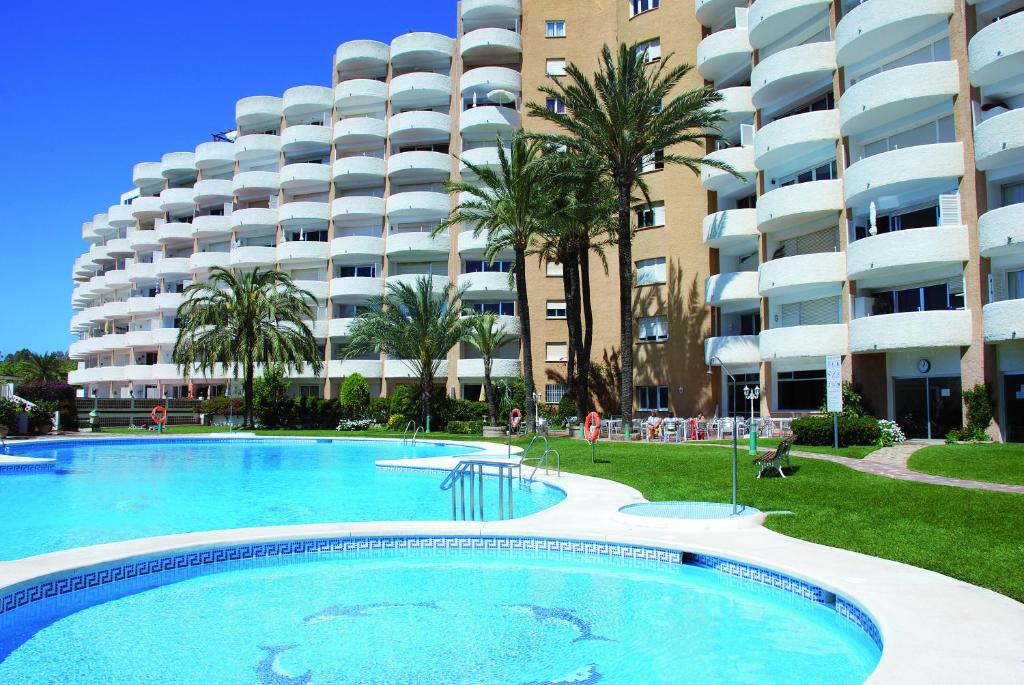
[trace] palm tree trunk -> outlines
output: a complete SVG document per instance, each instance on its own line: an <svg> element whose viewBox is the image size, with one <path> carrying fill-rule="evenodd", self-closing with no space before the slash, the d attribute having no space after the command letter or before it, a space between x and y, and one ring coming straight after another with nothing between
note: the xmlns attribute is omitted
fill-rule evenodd
<svg viewBox="0 0 1024 685"><path fill-rule="evenodd" d="M589 264L589 240L580 243L578 259L580 283L579 290L582 307L584 332L583 339L583 347L578 365L579 385L579 396L578 403L581 413L587 413L591 406L589 386L589 379L593 341L593 311L591 299L591 294Z"/></svg>
<svg viewBox="0 0 1024 685"><path fill-rule="evenodd" d="M491 427L496 426L496 416L497 412L491 376L492 366L492 360L490 356L485 356L483 360L484 368L484 387L485 395L488 411L488 420Z"/></svg>
<svg viewBox="0 0 1024 685"><path fill-rule="evenodd" d="M421 404L421 420L425 431L427 424L432 411L432 402L433 376L430 372L428 366L424 366L424 370L421 374L421 391L422 395Z"/></svg>
<svg viewBox="0 0 1024 685"><path fill-rule="evenodd" d="M576 279L572 276L575 269L568 254L561 254L563 290L566 308L566 320L568 332L568 341L566 375L567 394L575 399L577 380L577 359L580 352L581 341L579 327L579 309L575 287Z"/></svg>
<svg viewBox="0 0 1024 685"><path fill-rule="evenodd" d="M525 403L526 424L529 431L535 430L535 402L534 398L535 388L533 372L532 339L529 304L527 291L525 246L516 245L515 250L515 278L517 290L517 297L518 313L521 325L521 343L523 347L523 370L526 396Z"/></svg>
<svg viewBox="0 0 1024 685"><path fill-rule="evenodd" d="M633 331L632 308L633 287L632 270L631 197L632 183L620 177L617 181L618 191L618 224L617 228L619 280L621 385L620 408L624 429L630 431L633 408Z"/></svg>
<svg viewBox="0 0 1024 685"><path fill-rule="evenodd" d="M254 425L253 418L253 402L254 380L254 363L250 361L245 364L243 384L243 391L245 403L245 410L244 419L245 427L249 428Z"/></svg>

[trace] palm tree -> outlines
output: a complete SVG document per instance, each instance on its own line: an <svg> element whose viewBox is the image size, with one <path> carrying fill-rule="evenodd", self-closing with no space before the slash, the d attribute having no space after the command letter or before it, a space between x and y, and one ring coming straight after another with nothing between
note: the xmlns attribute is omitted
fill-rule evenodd
<svg viewBox="0 0 1024 685"><path fill-rule="evenodd" d="M345 351L346 358L368 353L384 353L391 359L404 361L419 378L422 405L421 418L425 426L432 409L432 392L435 379L450 350L465 338L473 317L466 317L460 302L466 289L453 290L450 283L438 292L434 290L431 277L423 276L412 286L403 282L389 282L384 295L372 299L370 309L356 317L349 330L350 339Z"/></svg>
<svg viewBox="0 0 1024 685"><path fill-rule="evenodd" d="M73 369L74 365L70 363L66 355L58 352L52 352L40 354L27 351L21 357L20 361L16 364L17 374L23 381L30 382L44 381L49 382L66 382L69 370Z"/></svg>
<svg viewBox="0 0 1024 685"><path fill-rule="evenodd" d="M601 160L604 174L614 183L617 193L617 217L616 236L618 248L621 381L621 411L625 425L629 425L633 410L633 313L632 200L637 188L647 197L647 188L642 175L645 163L662 154L664 165L682 165L699 174L702 163L731 172L727 164L703 161L707 142L725 114L713 106L721 100L721 95L709 85L672 93L692 69L691 65L670 66L673 55L668 55L655 64L648 65L645 52L636 45L621 44L616 57L606 44L602 50L599 68L592 80L574 64L566 66L566 76L541 89L542 94L565 103L567 115L560 115L537 103L528 103L529 114L555 124L566 133L553 135L535 134L533 138ZM679 152L677 146L694 145L694 155Z"/></svg>
<svg viewBox="0 0 1024 685"><path fill-rule="evenodd" d="M252 426L253 386L256 365L280 364L301 372L308 364L316 375L323 369L322 351L306 322L315 318L315 297L309 292L296 287L289 276L281 272L256 269L252 273L238 275L216 266L206 281L194 283L185 289L185 299L177 310L180 332L173 350L173 360L187 380L195 370L207 376L219 363L227 366L234 377L242 376L245 405L245 425Z"/></svg>
<svg viewBox="0 0 1024 685"><path fill-rule="evenodd" d="M511 250L514 254L514 279L517 295L517 310L521 323L521 338L526 401L527 428L533 430L535 397L532 357L532 337L526 275L526 258L544 221L548 200L544 169L540 157L544 145L517 132L508 150L498 143L499 170L462 161L480 182L453 181L444 184L449 194L459 194L459 203L434 231L438 233L460 224L465 232L470 226L474 237L487 233L485 258L492 262L503 251Z"/></svg>
<svg viewBox="0 0 1024 685"><path fill-rule="evenodd" d="M498 322L496 315L488 312L471 318L466 337L466 341L479 351L483 362L485 399L487 404L489 425L494 427L496 423L497 406L491 376L494 356L501 347L514 339Z"/></svg>

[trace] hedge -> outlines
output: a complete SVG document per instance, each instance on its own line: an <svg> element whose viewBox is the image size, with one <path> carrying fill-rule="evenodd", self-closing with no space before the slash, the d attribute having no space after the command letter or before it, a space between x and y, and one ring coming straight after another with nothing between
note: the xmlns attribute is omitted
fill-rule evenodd
<svg viewBox="0 0 1024 685"><path fill-rule="evenodd" d="M878 444L881 434L877 419L869 416L860 416L840 415L838 422L840 448L857 445L866 446ZM829 416L807 416L792 421L792 429L796 444L819 446L830 446L834 444L833 427L833 418Z"/></svg>

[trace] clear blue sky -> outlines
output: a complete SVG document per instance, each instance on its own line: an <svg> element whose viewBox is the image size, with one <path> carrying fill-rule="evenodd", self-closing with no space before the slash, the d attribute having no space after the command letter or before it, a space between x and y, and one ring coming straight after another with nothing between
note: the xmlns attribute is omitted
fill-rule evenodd
<svg viewBox="0 0 1024 685"><path fill-rule="evenodd" d="M72 261L88 247L81 239L81 224L117 202L121 193L131 189L131 167L139 161L158 161L164 152L192 150L214 132L234 128L234 102L249 95L280 95L291 85L331 85L332 56L338 44L355 38L388 41L407 30L432 31L453 35L456 23L456 0L392 0L388 3L336 2L319 3L269 2L224 3L183 0L174 3L57 1L9 3L4 18L8 30L0 46L0 129L5 133L0 152L0 353L27 347L37 351L66 350L72 339L69 330Z"/></svg>

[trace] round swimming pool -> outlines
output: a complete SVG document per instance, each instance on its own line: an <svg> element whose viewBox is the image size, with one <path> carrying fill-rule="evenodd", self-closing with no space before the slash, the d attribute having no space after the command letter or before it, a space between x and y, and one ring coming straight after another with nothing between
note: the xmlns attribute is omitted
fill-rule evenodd
<svg viewBox="0 0 1024 685"><path fill-rule="evenodd" d="M624 545L524 538L394 537L325 539L257 544L131 562L105 573L90 569L68 580L46 581L15 602L4 596L0 605L20 607L0 614L0 683L67 684L120 682L302 685L324 683L503 683L535 685L597 683L861 683L881 658L877 632L863 613L849 602L798 580L718 558Z"/></svg>
<svg viewBox="0 0 1024 685"><path fill-rule="evenodd" d="M84 440L12 446L11 453L19 456L57 459L54 468L0 472L0 519L5 527L0 540L0 561L76 547L159 535L231 528L312 523L451 519L451 498L438 488L445 474L428 471L395 471L375 467L375 460L470 455L481 451L470 445L418 442L412 446L395 440L183 439ZM534 483L515 488L514 513L518 518L551 506L565 497L557 488ZM486 520L498 519L497 497L488 495Z"/></svg>

